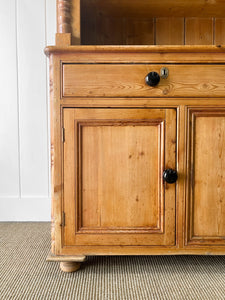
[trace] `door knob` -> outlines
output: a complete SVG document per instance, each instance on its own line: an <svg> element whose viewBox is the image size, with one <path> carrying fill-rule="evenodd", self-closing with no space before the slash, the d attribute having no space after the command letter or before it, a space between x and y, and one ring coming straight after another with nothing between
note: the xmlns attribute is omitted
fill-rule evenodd
<svg viewBox="0 0 225 300"><path fill-rule="evenodd" d="M166 169L165 171L164 169L163 176L164 181L165 181L170 184L174 183L176 182L178 177L177 172L176 170L170 169Z"/></svg>
<svg viewBox="0 0 225 300"><path fill-rule="evenodd" d="M157 85L160 81L160 75L156 72L150 72L150 74L149 72L145 78L146 85L147 83L148 85L153 87Z"/></svg>

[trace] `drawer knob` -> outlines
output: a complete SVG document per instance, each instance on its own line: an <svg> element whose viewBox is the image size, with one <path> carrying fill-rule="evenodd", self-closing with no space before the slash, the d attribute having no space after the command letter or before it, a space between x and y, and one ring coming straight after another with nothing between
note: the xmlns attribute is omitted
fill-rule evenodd
<svg viewBox="0 0 225 300"><path fill-rule="evenodd" d="M170 169L166 169L165 171L164 169L163 176L164 181L165 181L170 184L174 183L176 182L178 177L177 172L176 170Z"/></svg>
<svg viewBox="0 0 225 300"><path fill-rule="evenodd" d="M156 72L150 72L150 74L149 72L145 78L146 85L147 83L148 85L153 87L157 85L160 81L160 75Z"/></svg>

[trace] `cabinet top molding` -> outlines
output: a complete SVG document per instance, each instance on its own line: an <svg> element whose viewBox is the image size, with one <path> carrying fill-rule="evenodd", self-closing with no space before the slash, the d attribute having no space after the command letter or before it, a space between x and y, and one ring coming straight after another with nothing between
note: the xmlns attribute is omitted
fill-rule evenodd
<svg viewBox="0 0 225 300"><path fill-rule="evenodd" d="M128 53L181 53L225 53L225 45L208 45L204 46L200 45L171 45L167 46L161 45L154 46L156 45L131 45L133 46L126 45L120 46L122 45L99 45L95 46L91 45L85 45L80 46L47 46L44 51L47 56L52 53L59 53L63 52L70 53L83 53L100 52L98 53L105 52L111 53L118 52Z"/></svg>

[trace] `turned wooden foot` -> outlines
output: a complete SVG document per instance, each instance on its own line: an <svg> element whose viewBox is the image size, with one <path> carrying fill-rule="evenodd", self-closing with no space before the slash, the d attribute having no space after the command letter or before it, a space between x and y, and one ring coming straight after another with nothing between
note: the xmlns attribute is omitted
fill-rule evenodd
<svg viewBox="0 0 225 300"><path fill-rule="evenodd" d="M60 262L60 269L64 272L74 272L78 270L80 268L81 264L82 263L76 262Z"/></svg>

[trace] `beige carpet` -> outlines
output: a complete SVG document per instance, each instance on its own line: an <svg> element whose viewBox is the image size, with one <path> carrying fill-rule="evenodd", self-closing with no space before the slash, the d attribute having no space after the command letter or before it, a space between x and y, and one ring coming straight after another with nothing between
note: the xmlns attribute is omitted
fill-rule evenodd
<svg viewBox="0 0 225 300"><path fill-rule="evenodd" d="M50 223L0 223L0 269L0 300L19 299L50 299L109 300L167 299L208 299L212 300L225 299L225 256L150 256L136 257L132 256L118 257L89 257L79 272L67 274L60 271L58 263L50 263L45 261L50 248Z"/></svg>

